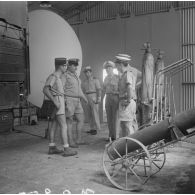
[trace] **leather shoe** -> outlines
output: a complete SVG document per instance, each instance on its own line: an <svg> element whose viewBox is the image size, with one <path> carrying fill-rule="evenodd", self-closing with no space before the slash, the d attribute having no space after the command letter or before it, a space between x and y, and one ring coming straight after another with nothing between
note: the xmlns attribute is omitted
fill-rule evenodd
<svg viewBox="0 0 195 195"><path fill-rule="evenodd" d="M73 148L77 148L80 147L76 144L69 144L69 147Z"/></svg>
<svg viewBox="0 0 195 195"><path fill-rule="evenodd" d="M91 130L91 135L96 135L97 134L97 130Z"/></svg>
<svg viewBox="0 0 195 195"><path fill-rule="evenodd" d="M92 135L96 135L97 134L97 130L92 129L88 131L85 132L91 134Z"/></svg>
<svg viewBox="0 0 195 195"><path fill-rule="evenodd" d="M94 130L90 130L85 132L90 134L92 134L90 133Z"/></svg>
<svg viewBox="0 0 195 195"><path fill-rule="evenodd" d="M79 152L75 151L68 147L69 148L65 148L63 153L62 156L65 157L77 155L78 153Z"/></svg>
<svg viewBox="0 0 195 195"><path fill-rule="evenodd" d="M63 150L59 150L56 146L49 146L49 149L48 154L50 155L54 154L58 154L63 153Z"/></svg>

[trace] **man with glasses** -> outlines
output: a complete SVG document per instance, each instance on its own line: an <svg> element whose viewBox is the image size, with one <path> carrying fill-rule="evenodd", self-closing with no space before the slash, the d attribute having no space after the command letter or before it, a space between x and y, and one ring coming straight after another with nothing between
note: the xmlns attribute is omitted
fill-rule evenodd
<svg viewBox="0 0 195 195"><path fill-rule="evenodd" d="M65 104L66 116L67 122L68 136L70 147L74 148L78 148L78 144L79 145L85 144L85 143L82 138L82 129L84 122L84 117L83 110L80 99L81 98L86 102L88 101L87 100L81 89L81 82L76 72L77 68L79 64L79 59L75 58L72 58L68 60L68 64L67 71L62 75L62 79L64 83L64 93L67 95L65 99ZM76 139L74 139L73 134L72 128L74 117L76 120Z"/></svg>
<svg viewBox="0 0 195 195"><path fill-rule="evenodd" d="M49 134L49 150L48 154L58 154L62 153L64 157L76 155L78 153L69 148L67 132L67 127L65 118L65 114L64 93L63 84L61 78L62 74L66 71L67 66L67 62L66 58L55 58L55 72L50 75L47 79L45 85L43 89L43 93L54 103L55 107L54 113L54 117L52 120L52 122ZM59 150L56 146L56 145L54 141L55 137L55 133L58 126L60 127L64 150Z"/></svg>
<svg viewBox="0 0 195 195"><path fill-rule="evenodd" d="M87 108L89 120L90 126L90 131L87 131L87 133L89 133L93 135L96 135L97 133L97 129L98 131L102 128L100 128L99 109L99 105L98 105L101 101L101 88L100 83L98 79L92 76L92 70L90 66L86 66L84 70L85 76L86 76L86 80L84 81L82 86L83 88L84 93L85 93L88 100Z"/></svg>

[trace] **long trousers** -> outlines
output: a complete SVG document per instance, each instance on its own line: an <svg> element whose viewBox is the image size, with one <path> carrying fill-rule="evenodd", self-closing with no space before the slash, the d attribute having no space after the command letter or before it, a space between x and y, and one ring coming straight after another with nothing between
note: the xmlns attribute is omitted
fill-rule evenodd
<svg viewBox="0 0 195 195"><path fill-rule="evenodd" d="M99 112L99 104L94 103L96 102L96 94L94 95L95 94L90 94L88 95L87 96L88 102L87 106L87 110L89 119L90 128L94 130L99 130L101 129L100 125Z"/></svg>
<svg viewBox="0 0 195 195"><path fill-rule="evenodd" d="M107 116L107 121L109 132L109 137L116 139L117 137L118 118L118 105L119 107L118 102L119 100L118 95L111 94L107 94L106 97L105 107Z"/></svg>

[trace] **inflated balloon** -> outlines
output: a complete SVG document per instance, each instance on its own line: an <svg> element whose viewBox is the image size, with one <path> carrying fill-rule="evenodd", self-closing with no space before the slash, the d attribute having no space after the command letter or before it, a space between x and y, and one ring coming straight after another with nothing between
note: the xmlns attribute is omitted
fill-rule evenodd
<svg viewBox="0 0 195 195"><path fill-rule="evenodd" d="M54 60L56 57L77 58L79 59L79 64L77 72L79 76L82 63L82 51L80 43L74 31L68 23L60 16L53 12L45 10L36 10L29 13L29 42L30 64L30 94L28 100L33 104L41 108L43 102L44 96L42 92L43 87L47 77L55 70L54 64Z"/></svg>

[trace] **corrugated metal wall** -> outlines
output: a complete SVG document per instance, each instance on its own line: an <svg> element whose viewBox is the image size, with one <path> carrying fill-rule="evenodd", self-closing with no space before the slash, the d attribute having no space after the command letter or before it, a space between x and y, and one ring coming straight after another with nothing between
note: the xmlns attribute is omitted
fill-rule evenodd
<svg viewBox="0 0 195 195"><path fill-rule="evenodd" d="M104 20L108 20L117 18L117 16L124 17L129 17L132 15L136 16L162 12L168 12L171 8L176 10L181 11L181 32L177 32L181 34L181 58L189 58L193 62L195 62L195 16L195 1L112 1L108 2L89 2L87 7L79 10L75 10L74 14L70 16L71 15L66 15L65 18L71 25L75 25L83 23L84 21L91 22L96 22ZM193 66L182 72L182 76L181 83L182 81L181 100L181 107L180 105L181 110L185 110L191 108L195 106L195 80L194 76L195 72Z"/></svg>
<svg viewBox="0 0 195 195"><path fill-rule="evenodd" d="M182 23L182 57L190 59L193 62L195 62L195 14L195 8L187 8L189 9L184 9L180 12L182 12L181 17L183 18L181 19ZM182 78L182 110L185 110L191 108L195 106L195 80L194 73L195 75L194 69L194 65L183 71Z"/></svg>
<svg viewBox="0 0 195 195"><path fill-rule="evenodd" d="M72 25L82 23L85 21L90 22L95 22L104 20L108 20L116 18L119 14L120 17L128 17L132 15L138 16L140 15L156 13L162 12L166 12L173 8L177 9L186 8L190 7L195 6L195 2L193 1L100 1L98 2L94 1L86 4L84 8L72 10L73 11L69 14L65 15L65 19Z"/></svg>

